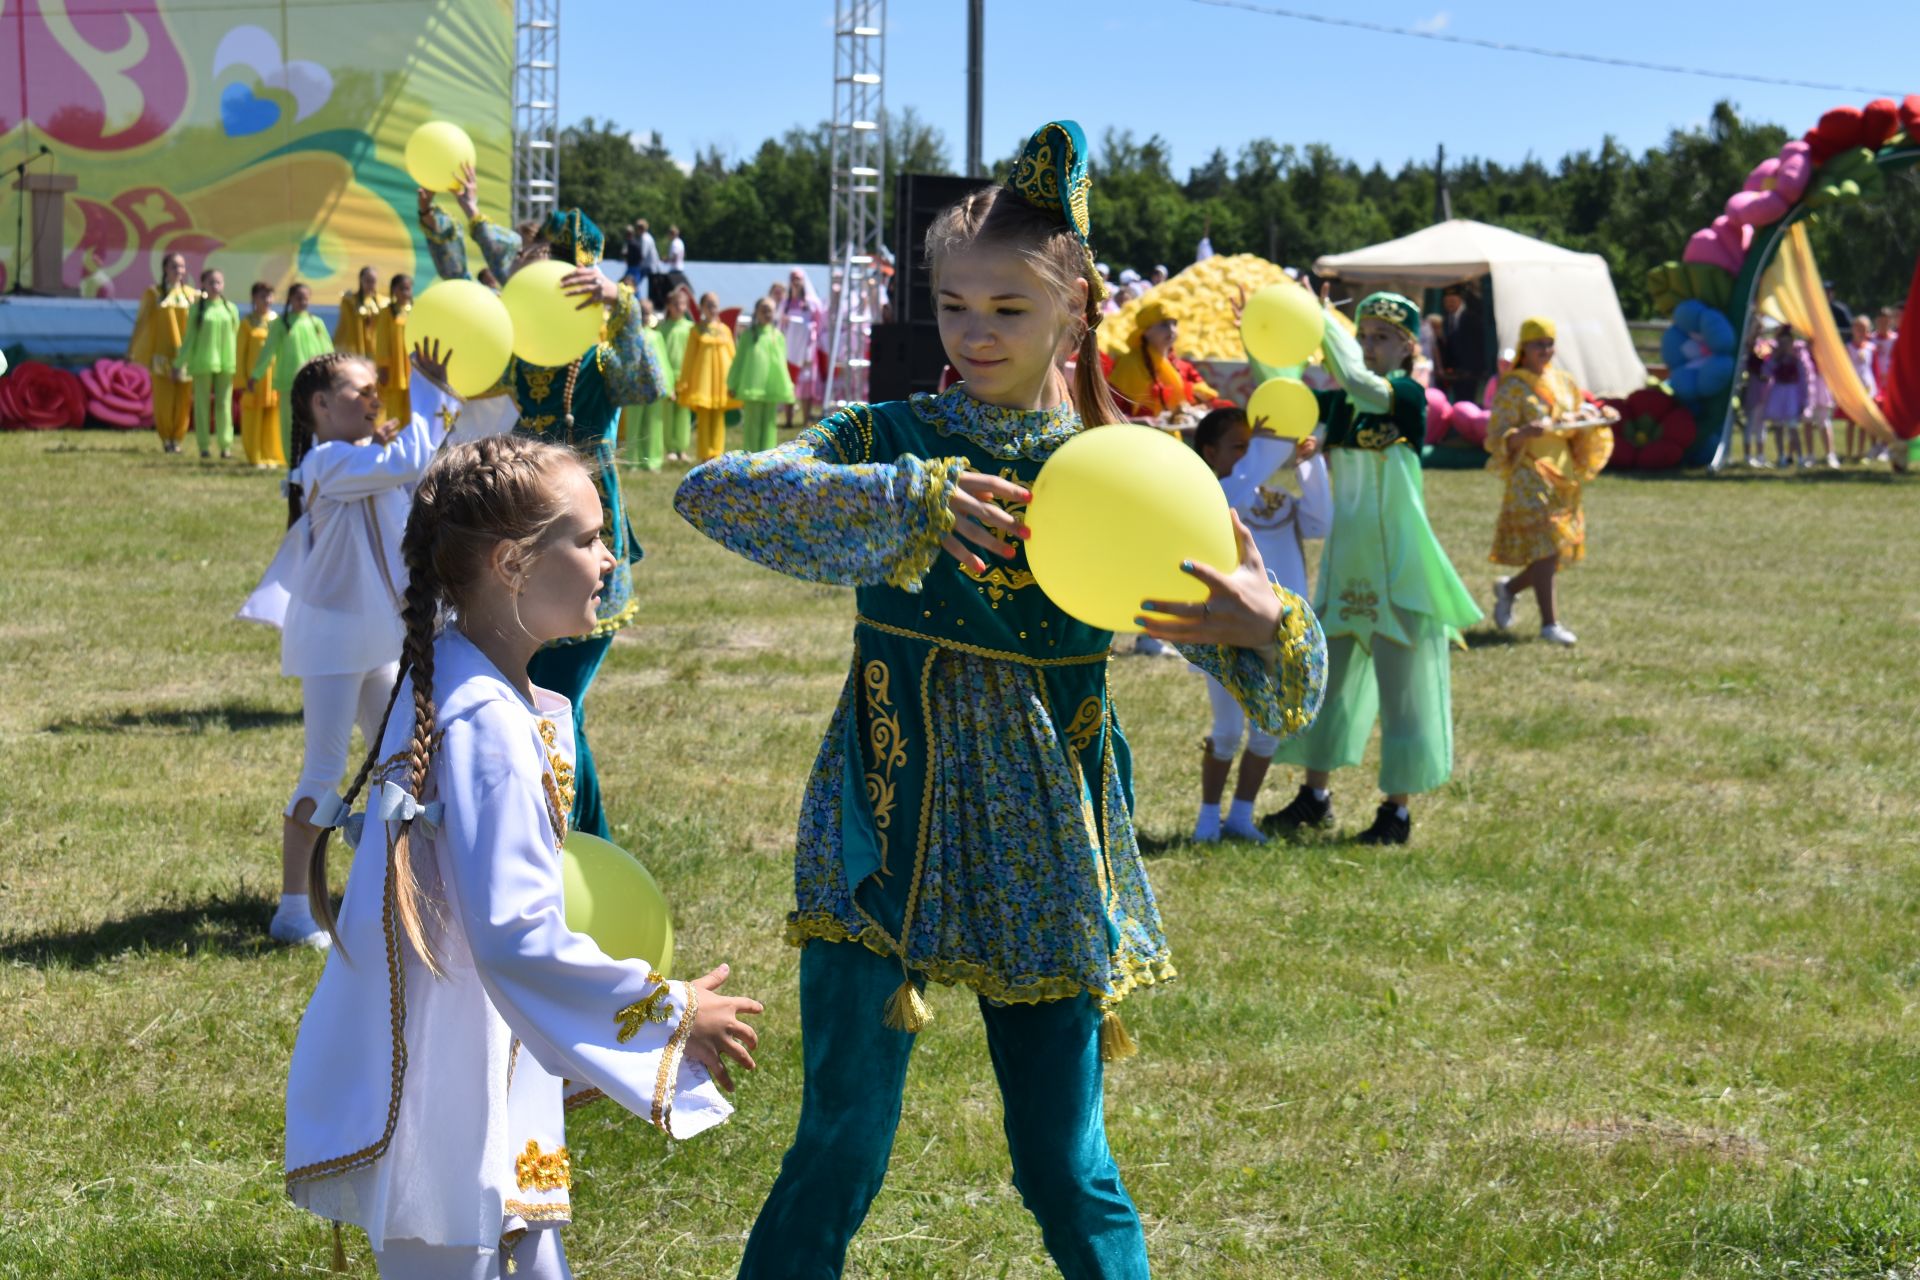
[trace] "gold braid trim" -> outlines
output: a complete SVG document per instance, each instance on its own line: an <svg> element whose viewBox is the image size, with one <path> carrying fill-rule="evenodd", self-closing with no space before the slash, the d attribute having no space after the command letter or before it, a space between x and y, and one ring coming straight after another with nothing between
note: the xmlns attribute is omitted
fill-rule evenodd
<svg viewBox="0 0 1920 1280"><path fill-rule="evenodd" d="M942 540L954 530L956 517L948 504L959 477L968 467L967 458L957 457L925 460L925 481L917 498L910 498L910 510L916 508L924 518L924 528L911 536L899 560L885 578L886 585L905 590L917 590L921 580L933 566L940 552Z"/></svg>
<svg viewBox="0 0 1920 1280"><path fill-rule="evenodd" d="M568 1112L604 1099L606 1096L601 1089L594 1087L566 1095L564 1099L563 1111Z"/></svg>
<svg viewBox="0 0 1920 1280"><path fill-rule="evenodd" d="M391 1067L389 1104L383 1133L373 1144L342 1156L292 1169L283 1176L288 1188L295 1182L340 1174L372 1163L385 1153L396 1128L407 1062L404 1032L406 1011L404 971L401 962L393 890L392 858L393 840L389 835L386 877L383 888L382 928L385 940L390 996Z"/></svg>
<svg viewBox="0 0 1920 1280"><path fill-rule="evenodd" d="M1177 969L1165 955L1149 960L1117 955L1110 990L1100 990L1069 976L1062 975L1011 982L975 962L951 960L908 960L910 967L930 981L949 986L966 986L985 999L1003 1004L1036 1004L1071 998L1086 992L1108 1009L1136 990L1177 978ZM885 930L871 923L856 932L848 929L838 918L824 911L792 912L785 930L789 944L801 947L811 941L857 943L886 958L897 959L899 954Z"/></svg>
<svg viewBox="0 0 1920 1280"><path fill-rule="evenodd" d="M598 621L593 629L581 635L550 641L542 647L557 647L598 638L617 632L631 623L637 615L639 606L638 598L633 598L617 613Z"/></svg>
<svg viewBox="0 0 1920 1280"><path fill-rule="evenodd" d="M504 1211L529 1222L540 1221L552 1221L571 1222L571 1204L564 1202L550 1204L542 1203L530 1203L509 1199L504 1202Z"/></svg>
<svg viewBox="0 0 1920 1280"><path fill-rule="evenodd" d="M1020 653L981 647L876 621L863 615L855 615L856 626L864 626L883 633L923 642L937 647L984 658L1034 667L1047 668L1104 663L1108 660L1110 651L1106 650L1093 654L1053 658L1036 658Z"/></svg>
<svg viewBox="0 0 1920 1280"><path fill-rule="evenodd" d="M698 989L689 983L683 985L685 996L685 1006L680 1022L670 1037L661 1056L650 1121L664 1134L671 1138L670 1124L672 1097L685 1045L692 1032L698 1005Z"/></svg>

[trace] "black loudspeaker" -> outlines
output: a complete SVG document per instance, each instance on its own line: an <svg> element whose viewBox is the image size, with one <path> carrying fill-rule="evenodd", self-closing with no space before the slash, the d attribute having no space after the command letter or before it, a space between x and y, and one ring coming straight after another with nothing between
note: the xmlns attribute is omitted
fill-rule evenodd
<svg viewBox="0 0 1920 1280"><path fill-rule="evenodd" d="M964 177L903 173L896 176L894 199L895 224L893 249L896 259L893 305L894 320L906 323L933 322L935 317L924 256L925 236L932 221L942 212L988 182Z"/></svg>
<svg viewBox="0 0 1920 1280"><path fill-rule="evenodd" d="M945 364L945 358L936 323L929 321L922 323L896 323L874 324L871 333L869 395L874 403L903 399L916 392L937 392Z"/></svg>

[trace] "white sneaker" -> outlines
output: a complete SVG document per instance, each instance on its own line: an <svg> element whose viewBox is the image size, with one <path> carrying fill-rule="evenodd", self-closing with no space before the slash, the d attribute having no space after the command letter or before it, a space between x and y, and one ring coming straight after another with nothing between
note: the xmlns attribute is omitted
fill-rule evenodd
<svg viewBox="0 0 1920 1280"><path fill-rule="evenodd" d="M1493 617L1496 627L1503 632L1511 629L1515 601L1509 586L1510 578L1502 577L1493 581L1494 606Z"/></svg>
<svg viewBox="0 0 1920 1280"><path fill-rule="evenodd" d="M1574 647L1577 642L1577 636L1564 626L1556 623L1543 626L1540 633L1542 640L1566 647Z"/></svg>
<svg viewBox="0 0 1920 1280"><path fill-rule="evenodd" d="M270 924L270 936L283 943L325 951L331 946L331 936L318 925L307 910L293 910L284 907L277 909Z"/></svg>
<svg viewBox="0 0 1920 1280"><path fill-rule="evenodd" d="M1841 462L1835 454L1830 452L1826 457L1825 464L1828 469L1837 470L1841 469Z"/></svg>

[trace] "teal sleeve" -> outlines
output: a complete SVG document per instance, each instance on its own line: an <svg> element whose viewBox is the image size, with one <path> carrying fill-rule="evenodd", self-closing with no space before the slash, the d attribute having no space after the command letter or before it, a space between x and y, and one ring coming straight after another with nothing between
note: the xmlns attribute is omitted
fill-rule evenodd
<svg viewBox="0 0 1920 1280"><path fill-rule="evenodd" d="M437 207L431 207L420 215L420 223L437 273L442 279L459 280L469 279L464 244L452 220Z"/></svg>
<svg viewBox="0 0 1920 1280"><path fill-rule="evenodd" d="M600 348L601 366L611 400L620 406L648 404L658 399L665 391L665 378L656 349L646 341L646 334L635 297L631 289L622 288L607 320L608 339Z"/></svg>
<svg viewBox="0 0 1920 1280"><path fill-rule="evenodd" d="M1282 602L1282 617L1273 649L1265 652L1222 645L1178 646L1183 656L1219 681L1234 696L1258 728L1283 740L1297 736L1311 724L1323 701L1326 678L1326 644L1319 622L1307 602L1275 583L1273 589Z"/></svg>
<svg viewBox="0 0 1920 1280"><path fill-rule="evenodd" d="M480 246L483 258L497 281L504 285L510 274L514 260L522 248L521 236L512 231L495 225L482 216L472 220L469 231L475 242Z"/></svg>

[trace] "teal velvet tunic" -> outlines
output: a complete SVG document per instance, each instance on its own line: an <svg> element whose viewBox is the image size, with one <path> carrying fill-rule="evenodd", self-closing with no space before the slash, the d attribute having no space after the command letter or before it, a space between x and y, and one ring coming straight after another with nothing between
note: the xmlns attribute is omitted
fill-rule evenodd
<svg viewBox="0 0 1920 1280"><path fill-rule="evenodd" d="M789 939L855 940L937 982L965 984L994 1002L1038 1002L1088 993L1111 1005L1133 988L1173 976L1173 966L1134 834L1131 757L1105 679L1111 635L1068 617L1037 586L1021 550L975 575L938 548L954 521L947 504L958 475L972 469L1030 485L1049 456L1081 428L1070 407L1026 413L981 404L958 388L939 396L846 409L769 453L726 455L690 472L675 499L681 514L710 537L770 568L810 580L856 586L852 665L806 787L796 841L796 910L789 916ZM1306 603L1281 590L1288 611L1275 661L1253 651L1207 646L1185 652L1232 690L1263 728L1289 738L1310 723L1324 688L1324 639Z"/></svg>

